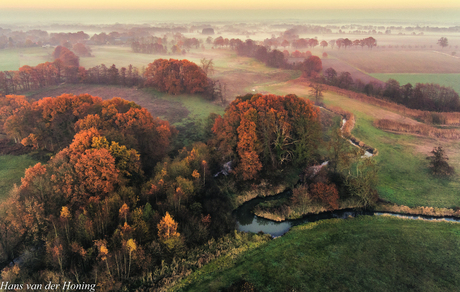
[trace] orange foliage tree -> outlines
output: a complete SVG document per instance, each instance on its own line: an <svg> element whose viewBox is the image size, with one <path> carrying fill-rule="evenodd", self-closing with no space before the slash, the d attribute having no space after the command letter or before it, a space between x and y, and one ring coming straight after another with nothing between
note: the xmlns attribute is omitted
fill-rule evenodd
<svg viewBox="0 0 460 292"><path fill-rule="evenodd" d="M293 95L280 96L255 94L237 97L228 107L224 116L216 119L213 129L215 136L213 143L215 144L226 161L233 160L237 163L234 171L244 180L254 179L263 167L269 167L277 169L288 163L294 163L298 165L302 165L310 162L314 159L319 141L319 110L315 108L311 102Z"/></svg>
<svg viewBox="0 0 460 292"><path fill-rule="evenodd" d="M205 91L208 86L208 79L205 72L198 66L194 63L187 60L178 60L172 59L168 60L164 59L158 59L149 64L144 74L145 80L145 86L154 87L164 92L175 95L183 93L200 93Z"/></svg>
<svg viewBox="0 0 460 292"><path fill-rule="evenodd" d="M168 212L166 212L165 216L161 219L160 223L157 225L158 229L158 237L162 240L164 241L170 238L175 237L179 237L180 235L177 231L178 224L175 222Z"/></svg>
<svg viewBox="0 0 460 292"><path fill-rule="evenodd" d="M338 209L339 205L338 204L339 197L337 189L335 185L333 184L326 184L322 182L317 182L319 183L312 184L310 187L310 194L312 199L320 202L326 205L331 209Z"/></svg>

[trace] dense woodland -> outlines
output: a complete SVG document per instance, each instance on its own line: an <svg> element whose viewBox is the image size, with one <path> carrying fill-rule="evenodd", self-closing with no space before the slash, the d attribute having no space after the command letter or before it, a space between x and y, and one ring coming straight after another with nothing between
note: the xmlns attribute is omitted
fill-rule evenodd
<svg viewBox="0 0 460 292"><path fill-rule="evenodd" d="M244 243L239 236L227 235L233 228L231 196L247 183L252 184L265 177L278 176L288 167L296 167L301 170L320 159L317 148L321 142L320 112L310 102L295 96L251 95L238 97L229 105L224 116L211 115L212 136L207 145L199 142L178 152L168 154L177 132L168 122L153 118L146 110L133 103L117 98L105 101L89 95L67 95L30 102L21 96L8 95L0 99L1 121L2 129L10 139L29 147L52 153L52 159L27 169L20 186L13 189L8 199L1 204L0 237L1 261L4 265L14 260L18 263L11 269L5 268L1 278L12 283L46 282L60 278L75 281L97 282L99 286L108 289L147 287L165 287L230 248ZM307 192L307 184L294 193L293 207L312 200L326 205L328 209L338 207L339 196L350 196L353 187L367 185L356 175L354 183L340 174L346 166L350 152L346 152L337 137L336 156L330 162L341 166L323 174ZM232 160L231 176L214 178L212 174L218 172L222 164ZM374 194L365 188L361 193L364 197Z"/></svg>

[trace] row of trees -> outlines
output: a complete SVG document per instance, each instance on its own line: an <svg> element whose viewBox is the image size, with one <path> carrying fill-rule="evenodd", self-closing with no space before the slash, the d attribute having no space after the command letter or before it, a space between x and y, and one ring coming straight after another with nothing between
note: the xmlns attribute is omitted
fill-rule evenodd
<svg viewBox="0 0 460 292"><path fill-rule="evenodd" d="M14 94L23 91L41 88L46 86L60 84L61 82L74 83L105 84L128 86L152 87L158 90L171 94L192 93L190 94L200 93L211 100L218 96L219 87L219 83L209 79L203 69L198 66L194 63L187 60L159 59L148 65L144 72L139 72L139 69L131 65L127 68L123 67L119 69L114 65L108 68L104 64L87 69L79 66L79 57L65 47L58 46L53 53L56 61L43 63L33 67L26 65L22 67L17 71L8 71L0 72L0 91L4 94Z"/></svg>
<svg viewBox="0 0 460 292"><path fill-rule="evenodd" d="M438 84L428 83L417 83L415 87L411 84L400 85L398 81L390 78L383 86L379 83L375 82L363 83L360 79L354 80L349 72L341 72L339 75L333 68L329 68L324 71L322 81L330 85L337 86L341 88L354 90L368 95L390 100L390 101L405 105L409 108L430 111L447 112L460 111L460 98L457 92L450 87L442 86Z"/></svg>

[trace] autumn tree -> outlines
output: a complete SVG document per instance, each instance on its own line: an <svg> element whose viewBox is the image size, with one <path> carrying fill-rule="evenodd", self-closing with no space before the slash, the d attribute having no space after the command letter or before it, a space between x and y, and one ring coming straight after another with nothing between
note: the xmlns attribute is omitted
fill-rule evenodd
<svg viewBox="0 0 460 292"><path fill-rule="evenodd" d="M330 210L338 209L339 205L338 204L339 197L337 189L335 185L333 184L328 184L321 182L317 182L319 183L315 183L310 186L310 190L311 198L314 200L316 200L329 207Z"/></svg>
<svg viewBox="0 0 460 292"><path fill-rule="evenodd" d="M441 46L442 50L443 48L448 46L448 39L446 37L442 37L438 40L437 44Z"/></svg>
<svg viewBox="0 0 460 292"><path fill-rule="evenodd" d="M161 91L167 92L174 95L185 93L197 93L204 92L208 85L208 80L205 72L195 64L186 60L172 60L158 59L149 64L145 72L144 77L146 78L145 85L146 86L154 87Z"/></svg>
<svg viewBox="0 0 460 292"><path fill-rule="evenodd" d="M254 179L262 168L278 169L287 164L292 163L302 165L312 160L315 154L318 140L318 110L314 108L312 103L299 98L294 95L280 96L256 94L252 95L240 96L230 104L223 118L219 116L215 121L213 130L216 135L214 141L225 161L236 160L236 174L244 180Z"/></svg>
<svg viewBox="0 0 460 292"><path fill-rule="evenodd" d="M324 51L324 48L328 46L328 42L324 40L323 41L322 40L320 44L323 48Z"/></svg>
<svg viewBox="0 0 460 292"><path fill-rule="evenodd" d="M180 235L181 234L177 232L178 223L175 222L168 212L166 212L165 216L161 219L160 224L159 222L157 226L158 230L158 236L161 240L165 241L173 237L179 237Z"/></svg>
<svg viewBox="0 0 460 292"><path fill-rule="evenodd" d="M322 62L320 58L316 56L310 56L309 58L304 61L301 65L301 70L303 71L304 75L309 77L312 76L312 73L316 73L315 74L319 73L322 69Z"/></svg>

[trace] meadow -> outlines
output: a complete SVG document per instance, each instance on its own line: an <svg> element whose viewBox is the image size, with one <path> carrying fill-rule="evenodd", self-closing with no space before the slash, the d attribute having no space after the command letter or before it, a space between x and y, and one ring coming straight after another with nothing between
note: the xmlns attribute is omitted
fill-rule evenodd
<svg viewBox="0 0 460 292"><path fill-rule="evenodd" d="M39 161L33 158L29 155L22 155L18 156L10 155L0 155L0 202L7 198L12 187L15 183L18 187L21 183L21 179L24 175L25 169L36 164Z"/></svg>
<svg viewBox="0 0 460 292"><path fill-rule="evenodd" d="M186 278L172 289L172 291L217 291L241 280L251 282L258 291L455 291L460 284L460 224L454 223L417 221L378 216L362 216L349 220L333 219L316 222L295 227L285 235L234 256L225 256L206 265Z"/></svg>

